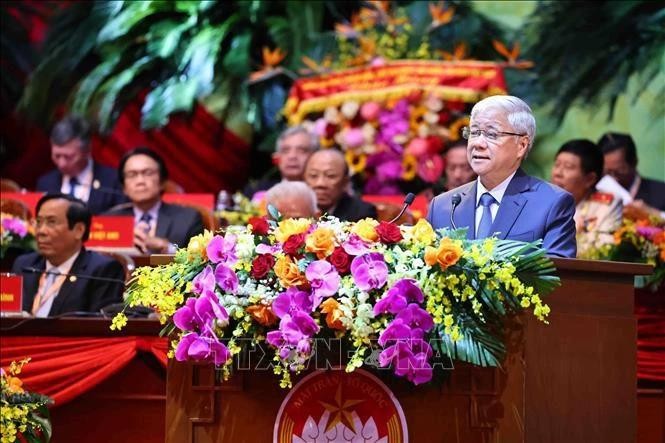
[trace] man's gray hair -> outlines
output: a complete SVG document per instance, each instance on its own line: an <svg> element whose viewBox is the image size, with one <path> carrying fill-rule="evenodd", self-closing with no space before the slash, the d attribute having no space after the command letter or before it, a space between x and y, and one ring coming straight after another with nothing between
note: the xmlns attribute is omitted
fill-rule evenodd
<svg viewBox="0 0 665 443"><path fill-rule="evenodd" d="M508 121L516 133L526 133L529 138L528 154L532 148L536 132L536 123L535 118L531 109L526 102L515 96L501 95L496 95L485 98L474 105L471 112L471 119L473 120L474 114L484 111L490 108L499 109L506 113Z"/></svg>
<svg viewBox="0 0 665 443"><path fill-rule="evenodd" d="M276 150L278 151L282 141L287 138L294 135L299 134L304 134L308 136L309 140L309 147L312 152L318 150L319 146L318 139L316 135L307 130L305 126L301 125L297 125L288 128L281 133L278 138L276 144Z"/></svg>
<svg viewBox="0 0 665 443"><path fill-rule="evenodd" d="M304 181L283 181L271 187L266 193L266 203L274 206L278 206L279 202L296 199L301 199L306 202L314 214L318 210L316 194Z"/></svg>

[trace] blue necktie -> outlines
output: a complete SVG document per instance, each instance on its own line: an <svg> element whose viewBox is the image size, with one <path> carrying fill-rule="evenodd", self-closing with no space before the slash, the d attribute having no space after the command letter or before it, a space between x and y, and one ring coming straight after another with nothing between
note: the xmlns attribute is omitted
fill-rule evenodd
<svg viewBox="0 0 665 443"><path fill-rule="evenodd" d="M79 183L76 177L71 177L69 181L70 186L69 195L73 197L76 197L75 192L76 186L80 184Z"/></svg>
<svg viewBox="0 0 665 443"><path fill-rule="evenodd" d="M151 224L152 216L148 213L143 213L141 217L140 218L139 222L144 222L147 226L146 233L149 233L151 229Z"/></svg>
<svg viewBox="0 0 665 443"><path fill-rule="evenodd" d="M476 238L481 239L485 238L489 236L492 224L492 216L490 207L492 203L497 202L490 193L486 192L480 196L480 204L483 208L483 211L481 219L477 229Z"/></svg>

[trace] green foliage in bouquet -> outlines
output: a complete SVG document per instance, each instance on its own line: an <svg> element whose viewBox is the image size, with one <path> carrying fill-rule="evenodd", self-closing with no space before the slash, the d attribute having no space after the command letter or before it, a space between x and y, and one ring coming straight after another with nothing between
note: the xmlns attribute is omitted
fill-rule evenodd
<svg viewBox="0 0 665 443"><path fill-rule="evenodd" d="M19 377L23 367L31 360L27 358L19 362L12 362L7 371L0 369L0 425L1 435L0 439L2 443L11 443L17 441L25 441L33 443L49 442L52 434L48 405L53 402L50 398L41 394L26 392Z"/></svg>

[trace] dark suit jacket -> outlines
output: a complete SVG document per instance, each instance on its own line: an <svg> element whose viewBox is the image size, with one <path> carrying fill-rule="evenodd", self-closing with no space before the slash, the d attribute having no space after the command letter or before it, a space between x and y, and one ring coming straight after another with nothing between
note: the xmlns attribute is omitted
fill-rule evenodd
<svg viewBox="0 0 665 443"><path fill-rule="evenodd" d="M636 195L635 199L641 199L648 205L661 211L665 211L665 182L642 177L640 186Z"/></svg>
<svg viewBox="0 0 665 443"><path fill-rule="evenodd" d="M336 217L343 221L347 221L354 222L366 218L377 218L377 211L375 206L369 203L362 201L361 199L344 194L338 203L331 215Z"/></svg>
<svg viewBox="0 0 665 443"><path fill-rule="evenodd" d="M72 266L69 273L78 276L87 276L117 279L117 283L84 278L79 278L73 283L69 279L65 280L53 302L49 316L78 311L95 312L108 305L122 302L125 274L122 266L119 262L98 253L82 249ZM24 272L22 268L34 268L43 271L46 267L45 259L36 252L20 255L16 260L12 268L12 272L23 276L23 310L30 312L39 284L40 274L36 273Z"/></svg>
<svg viewBox="0 0 665 443"><path fill-rule="evenodd" d="M170 243L174 243L181 247L186 247L191 237L198 235L204 232L203 222L200 214L195 209L183 206L162 202L158 214L158 218L155 233L156 237L166 238ZM107 212L106 215L121 215L134 216L133 208L131 204L127 204Z"/></svg>
<svg viewBox="0 0 665 443"><path fill-rule="evenodd" d="M118 173L115 169L93 162L93 184L95 180L99 182L99 189L92 186L87 204L90 210L93 214L99 214L117 205L127 201L120 184L118 180ZM36 191L49 192L60 192L62 184L62 175L57 168L39 177L36 187Z"/></svg>
<svg viewBox="0 0 665 443"><path fill-rule="evenodd" d="M543 239L543 247L549 255L574 258L576 254L576 231L573 217L575 213L575 202L571 194L556 186L525 174L523 170L519 169L508 186L491 228L491 232L498 233L498 238L532 242L538 239ZM475 238L475 221L477 180L435 197L430 204L427 219L434 228L451 227L450 220L453 194L460 194L462 198L454 214L454 220L457 228L468 227L467 236L470 240Z"/></svg>

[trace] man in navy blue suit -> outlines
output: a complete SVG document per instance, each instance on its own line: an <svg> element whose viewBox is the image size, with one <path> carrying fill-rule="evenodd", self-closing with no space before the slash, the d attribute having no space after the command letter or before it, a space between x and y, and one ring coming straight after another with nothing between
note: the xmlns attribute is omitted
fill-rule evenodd
<svg viewBox="0 0 665 443"><path fill-rule="evenodd" d="M91 213L83 202L67 194L56 193L43 196L37 204L37 211L35 232L38 251L19 256L13 264L12 273L23 274L23 310L30 312L37 317L53 316L68 313L95 312L108 305L122 302L122 295L124 288L124 270L120 263L96 252L86 250L83 246L89 235L91 222Z"/></svg>
<svg viewBox="0 0 665 443"><path fill-rule="evenodd" d="M478 176L477 180L448 191L432 200L427 218L434 228L451 227L468 227L467 237L471 239L495 235L499 238L532 242L541 238L549 255L563 257L576 257L575 225L574 221L575 205L573 196L559 187L525 174L520 165L531 149L536 131L535 119L529 106L519 98L511 96L492 96L480 101L473 107L469 127L464 129L464 137L468 139L467 154L470 165Z"/></svg>
<svg viewBox="0 0 665 443"><path fill-rule="evenodd" d="M87 203L88 207L93 214L99 214L118 204L127 201L118 182L117 173L114 169L97 163L92 159L90 141L90 125L83 119L76 116L67 116L58 122L53 128L50 136L51 146L51 157L57 168L40 177L37 182L36 190L47 192L62 192L73 196Z"/></svg>

